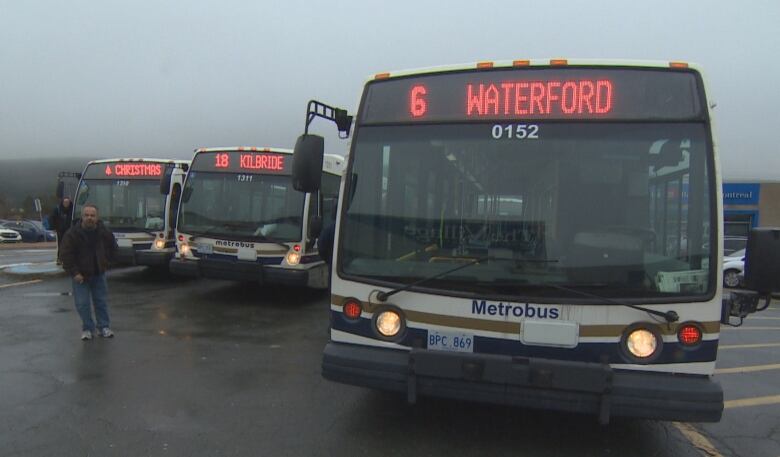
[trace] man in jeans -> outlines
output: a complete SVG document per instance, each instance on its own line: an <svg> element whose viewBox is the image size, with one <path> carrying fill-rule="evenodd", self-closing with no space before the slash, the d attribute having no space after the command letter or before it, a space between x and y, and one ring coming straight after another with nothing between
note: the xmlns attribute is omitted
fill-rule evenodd
<svg viewBox="0 0 780 457"><path fill-rule="evenodd" d="M87 204L82 207L80 220L72 226L64 236L60 255L64 269L71 277L76 308L82 321L81 340L91 340L94 334L109 338L115 336L111 330L107 302L107 286L105 273L117 250L116 238L99 220L97 207L92 204ZM97 327L91 315L93 305L97 322Z"/></svg>

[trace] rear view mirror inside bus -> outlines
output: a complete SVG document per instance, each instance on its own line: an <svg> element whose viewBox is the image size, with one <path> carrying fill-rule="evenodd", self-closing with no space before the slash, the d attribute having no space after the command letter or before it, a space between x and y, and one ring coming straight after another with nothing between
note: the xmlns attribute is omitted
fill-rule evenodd
<svg viewBox="0 0 780 457"><path fill-rule="evenodd" d="M324 152L324 138L317 135L303 134L297 140L295 146L292 167L292 176L293 186L296 190L309 193L319 190L321 183Z"/></svg>

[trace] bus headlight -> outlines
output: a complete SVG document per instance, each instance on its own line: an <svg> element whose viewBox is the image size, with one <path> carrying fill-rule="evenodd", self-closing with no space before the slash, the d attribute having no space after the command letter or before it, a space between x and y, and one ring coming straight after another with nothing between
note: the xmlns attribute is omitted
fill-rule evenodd
<svg viewBox="0 0 780 457"><path fill-rule="evenodd" d="M156 241L155 239L155 248L160 250L165 248L165 240L161 239L157 239Z"/></svg>
<svg viewBox="0 0 780 457"><path fill-rule="evenodd" d="M377 332L381 335L387 338L392 338L399 334L403 327L403 321L400 315L395 310L386 310L381 312L376 316L375 325Z"/></svg>
<svg viewBox="0 0 780 457"><path fill-rule="evenodd" d="M185 243L181 243L179 247L179 251L182 256L187 256L190 254L191 250L189 245Z"/></svg>
<svg viewBox="0 0 780 457"><path fill-rule="evenodd" d="M292 251L287 254L286 259L287 263L290 265L298 265L300 261L300 253L293 251Z"/></svg>
<svg viewBox="0 0 780 457"><path fill-rule="evenodd" d="M655 359L661 352L661 348L663 341L659 332L642 325L629 328L627 332L623 334L623 348L628 358L637 363L647 363Z"/></svg>

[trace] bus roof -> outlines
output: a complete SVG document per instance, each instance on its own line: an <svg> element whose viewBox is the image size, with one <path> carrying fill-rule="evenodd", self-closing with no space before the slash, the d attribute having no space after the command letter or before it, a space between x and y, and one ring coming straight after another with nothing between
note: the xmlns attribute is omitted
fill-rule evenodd
<svg viewBox="0 0 780 457"><path fill-rule="evenodd" d="M462 64L427 67L379 73L369 77L368 81L413 75L469 70L497 68L549 67L585 66L592 67L604 66L613 67L658 68L690 68L700 72L700 68L697 64L679 61L624 60L620 59L575 59L554 58L548 59L505 60L493 61L484 61Z"/></svg>
<svg viewBox="0 0 780 457"><path fill-rule="evenodd" d="M143 158L114 158L112 159L103 159L91 161L87 163L87 165L103 163L126 162L144 162L163 163L184 164L188 164L192 161L188 160L176 159Z"/></svg>
<svg viewBox="0 0 780 457"><path fill-rule="evenodd" d="M237 147L221 147L201 148L195 149L195 153L208 152L236 151L261 152L271 152L288 154L292 154L294 152L290 149L285 148L267 147L258 147L241 146Z"/></svg>

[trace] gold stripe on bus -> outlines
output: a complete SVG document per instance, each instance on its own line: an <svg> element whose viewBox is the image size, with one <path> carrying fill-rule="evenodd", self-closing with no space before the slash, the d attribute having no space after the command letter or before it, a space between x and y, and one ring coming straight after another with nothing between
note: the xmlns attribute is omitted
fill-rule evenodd
<svg viewBox="0 0 780 457"><path fill-rule="evenodd" d="M214 246L212 251L218 252L229 253L234 254L238 252L238 248L234 248L224 247Z"/></svg>
<svg viewBox="0 0 780 457"><path fill-rule="evenodd" d="M521 326L521 322L502 321L444 315L404 309L402 310L410 321L428 324L478 330L490 331L502 333L519 333ZM630 324L618 324L614 325L579 325L579 337L619 337ZM675 335L682 323L673 323L671 324L655 324L656 328L664 335ZM720 321L699 322L704 333L718 333L720 329ZM331 303L336 306L343 306L346 297L331 294ZM376 308L382 305L369 303L361 300L361 304L366 312L373 313Z"/></svg>

